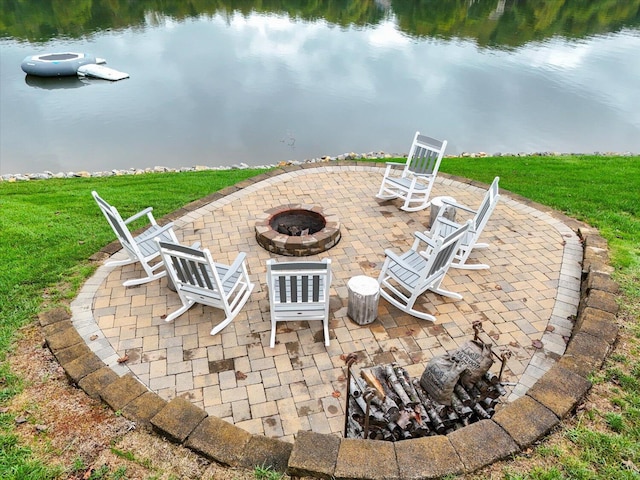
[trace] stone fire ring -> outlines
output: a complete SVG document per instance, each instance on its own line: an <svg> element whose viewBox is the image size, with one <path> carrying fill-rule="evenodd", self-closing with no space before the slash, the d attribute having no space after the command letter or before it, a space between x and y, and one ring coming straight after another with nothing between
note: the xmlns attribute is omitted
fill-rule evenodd
<svg viewBox="0 0 640 480"><path fill-rule="evenodd" d="M260 246L273 253L288 256L306 256L315 255L330 249L338 243L341 237L339 220L337 216L325 214L322 207L317 205L290 204L275 207L267 210L258 216L255 225L256 240ZM271 224L275 217L288 211L307 211L324 217L325 225L320 231L306 236L292 236L280 233L273 228Z"/></svg>

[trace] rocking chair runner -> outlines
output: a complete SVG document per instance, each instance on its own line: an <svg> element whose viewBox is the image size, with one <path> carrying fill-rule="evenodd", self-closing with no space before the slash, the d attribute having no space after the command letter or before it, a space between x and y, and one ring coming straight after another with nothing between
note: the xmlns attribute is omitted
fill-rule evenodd
<svg viewBox="0 0 640 480"><path fill-rule="evenodd" d="M152 207L147 208L124 220L116 209L98 195L96 191L92 191L92 195L111 227L129 257L125 260L112 260L107 262L105 266L123 266L137 262L141 264L146 274L143 278L127 280L122 285L127 286L138 285L158 279L166 275L162 262L150 263L159 256L158 246L153 239L157 237L164 241L168 241L178 243L172 223L162 226L158 225L152 213ZM134 238L127 225L134 221L145 216L146 215L150 225L143 233Z"/></svg>
<svg viewBox="0 0 640 480"><path fill-rule="evenodd" d="M329 291L331 280L331 260L327 259L317 262L308 261L300 262L285 262L277 263L271 258L267 263L267 283L269 294L271 317L271 328L270 347L274 349L277 322L306 320L310 321L317 320L323 322L325 346L329 346Z"/></svg>
<svg viewBox="0 0 640 480"><path fill-rule="evenodd" d="M482 269L488 269L490 265L471 263L467 263L468 258L473 249L480 248L486 248L490 245L477 242L486 224L493 212L497 204L499 197L499 177L495 177L491 185L487 191L478 209L474 210L463 205L443 200L444 206L450 206L468 213L473 214L472 224L470 229L460 242L459 247L455 255L451 266L455 268L475 270ZM429 233L430 238L445 237L462 225L451 221L443 217L444 207L437 217Z"/></svg>
<svg viewBox="0 0 640 480"><path fill-rule="evenodd" d="M388 162L380 188L376 197L385 200L397 198L404 200L401 210L410 211L416 211L426 208L430 205L429 197L442 159L447 145L447 141L439 141L416 132L406 163Z"/></svg>
<svg viewBox="0 0 640 480"><path fill-rule="evenodd" d="M419 232L415 232L415 239L411 249L401 255L396 254L390 250L385 250L386 258L378 279L381 289L380 293L388 302L409 314L421 319L432 321L436 320L435 316L415 309L414 305L419 296L428 291L459 300L463 298L460 294L442 289L440 285L446 274L462 239L469 230L471 225L470 221L447 236L431 239Z"/></svg>
<svg viewBox="0 0 640 480"><path fill-rule="evenodd" d="M208 249L200 249L162 241L158 239L157 244L168 274L174 285L183 305L165 318L166 323L172 321L197 303L222 309L226 317L211 330L210 334L214 335L230 324L246 303L254 287L249 278L245 263L246 253L239 253L231 266L214 262Z"/></svg>

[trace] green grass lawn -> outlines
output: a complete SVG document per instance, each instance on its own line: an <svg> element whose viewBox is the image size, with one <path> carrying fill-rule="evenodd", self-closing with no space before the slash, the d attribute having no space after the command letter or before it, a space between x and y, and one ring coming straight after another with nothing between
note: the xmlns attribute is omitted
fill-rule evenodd
<svg viewBox="0 0 640 480"><path fill-rule="evenodd" d="M596 382L614 382L618 392L615 411L601 413L607 419L604 433L581 428L567 432L567 443L575 449L549 453L541 447L536 455L555 455L557 466L521 474L505 472L505 478L637 478L640 473L640 364L638 350L640 331L637 326L640 298L640 157L565 156L559 157L448 158L442 161L441 171L489 183L497 174L502 188L554 208L598 228L609 242L617 279L623 287L624 312L637 320L626 332L634 343L633 353L611 361ZM19 328L33 321L44 304L50 305L70 300L93 270L87 259L115 237L89 194L93 190L117 206L124 218L152 204L156 219L192 201L257 174L262 170L230 170L156 174L99 178L57 179L16 183L0 182L0 347L0 407L21 388L21 379L8 368L6 361ZM60 470L50 469L34 458L28 447L18 443L13 432L13 416L0 412L0 479L62 478Z"/></svg>

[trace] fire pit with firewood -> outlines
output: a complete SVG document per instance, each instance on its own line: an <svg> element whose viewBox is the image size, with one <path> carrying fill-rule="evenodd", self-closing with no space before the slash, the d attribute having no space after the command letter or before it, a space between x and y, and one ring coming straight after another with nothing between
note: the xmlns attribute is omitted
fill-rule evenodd
<svg viewBox="0 0 640 480"><path fill-rule="evenodd" d="M339 219L334 215L326 215L321 207L316 205L310 206L299 204L295 205L284 205L266 210L258 219L255 224L256 240L260 246L273 253L289 256L306 256L318 254L331 248L337 244L341 237Z"/></svg>
<svg viewBox="0 0 640 480"><path fill-rule="evenodd" d="M481 329L479 322L474 322L474 338L453 351L433 358L429 361L420 379L410 377L406 369L394 363L362 369L359 377L350 370L358 357L354 354L346 356L348 388L347 392L344 437L356 438L394 441L449 433L472 423L491 418L501 398L507 394L501 383L501 376L510 352L506 349L499 355L492 349L492 345L483 341L479 336ZM496 375L488 370L494 362L493 357L500 359L500 373Z"/></svg>

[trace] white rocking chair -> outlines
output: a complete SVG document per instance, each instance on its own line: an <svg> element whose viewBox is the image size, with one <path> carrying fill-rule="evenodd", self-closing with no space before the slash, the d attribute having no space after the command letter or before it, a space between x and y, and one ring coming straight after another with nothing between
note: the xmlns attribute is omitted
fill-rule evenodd
<svg viewBox="0 0 640 480"><path fill-rule="evenodd" d="M107 262L105 266L122 266L138 262L142 265L147 276L137 279L133 279L123 282L124 286L138 285L158 279L166 275L162 262L149 263L160 256L154 238L158 237L162 240L178 243L172 223L162 226L158 225L152 213L152 207L147 208L128 218L123 220L117 209L100 197L96 191L92 191L92 195L104 215L129 258L125 260L112 260ZM150 225L143 233L134 238L127 225L146 215Z"/></svg>
<svg viewBox="0 0 640 480"><path fill-rule="evenodd" d="M222 309L226 317L212 329L210 334L214 335L230 324L246 303L255 285L250 282L245 263L246 253L239 253L231 266L214 262L208 249L200 249L157 240L158 247L170 278L183 304L179 309L170 314L165 319L166 323L172 321L197 303Z"/></svg>
<svg viewBox="0 0 640 480"><path fill-rule="evenodd" d="M400 209L407 211L416 211L426 208L430 205L429 197L442 159L447 145L447 141L439 141L416 132L406 163L388 162L380 188L376 197L385 200L399 198L405 201Z"/></svg>
<svg viewBox="0 0 640 480"><path fill-rule="evenodd" d="M271 317L271 328L270 347L274 349L277 322L305 320L310 321L318 320L323 322L325 346L329 346L329 303L330 295L329 290L332 278L330 265L332 260L314 261L284 262L278 263L270 258L267 262L267 283L269 294Z"/></svg>
<svg viewBox="0 0 640 480"><path fill-rule="evenodd" d="M419 296L428 291L459 300L463 298L460 294L442 289L440 285L446 274L463 237L470 229L471 221L464 225L446 237L433 240L419 232L415 232L415 239L411 249L401 255L396 254L390 250L385 250L386 258L378 279L381 289L380 294L391 304L411 315L424 320L435 321L436 317L428 313L414 309L414 305ZM426 251L420 250L426 245Z"/></svg>
<svg viewBox="0 0 640 480"><path fill-rule="evenodd" d="M489 265L484 264L466 263L471 252L475 249L488 247L488 243L478 243L478 240L485 226L496 206L499 198L499 177L495 177L491 185L487 191L478 209L474 210L468 207L443 199L443 207L450 206L473 215L471 228L463 238L455 255L451 266L455 268L475 270L484 269L490 269ZM436 218L433 225L430 230L429 235L432 238L444 237L460 227L460 224L446 219L443 215L445 208L441 208L439 214Z"/></svg>

